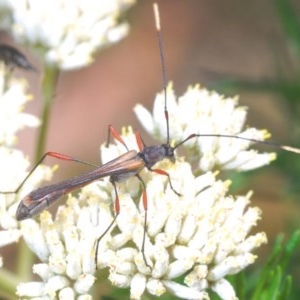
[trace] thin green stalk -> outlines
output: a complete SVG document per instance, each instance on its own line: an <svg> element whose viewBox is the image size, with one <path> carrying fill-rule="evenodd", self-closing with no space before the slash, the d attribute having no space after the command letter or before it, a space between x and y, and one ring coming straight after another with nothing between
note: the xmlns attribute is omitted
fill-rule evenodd
<svg viewBox="0 0 300 300"><path fill-rule="evenodd" d="M9 272L3 268L1 268L0 271L0 298L3 299L16 299L16 287L18 283L19 285L20 280L19 278L14 275L14 274Z"/></svg>
<svg viewBox="0 0 300 300"><path fill-rule="evenodd" d="M34 254L30 251L28 247L25 243L24 240L20 240L19 244L18 245L18 255L17 268L17 272L18 276L23 280L21 281L28 281L32 276L32 268L35 258Z"/></svg>
<svg viewBox="0 0 300 300"><path fill-rule="evenodd" d="M49 67L49 66L45 68L45 72L43 81L42 85L43 99L42 104L41 125L39 129L38 137L36 145L35 158L35 164L45 152L45 144L46 146L48 128L50 117L52 100L56 85L57 78L58 74L58 69L54 67ZM32 252L28 248L24 242L25 241L21 241L18 248L18 260L17 271L19 276L25 280L30 278L31 271L33 263L35 258Z"/></svg>
<svg viewBox="0 0 300 300"><path fill-rule="evenodd" d="M42 110L41 119L42 123L39 129L37 144L36 143L35 162L36 162L40 159L45 152L45 147L47 139L48 128L50 117L52 105L52 101L55 90L58 74L58 70L56 67L52 67L46 66L45 71L44 78L42 84L43 99L42 106Z"/></svg>

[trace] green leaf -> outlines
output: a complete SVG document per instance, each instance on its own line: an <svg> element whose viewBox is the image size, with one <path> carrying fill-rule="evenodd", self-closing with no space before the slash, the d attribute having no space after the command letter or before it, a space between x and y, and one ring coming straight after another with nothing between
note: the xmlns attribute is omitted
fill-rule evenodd
<svg viewBox="0 0 300 300"><path fill-rule="evenodd" d="M283 235L279 235L276 240L273 247L269 258L265 265L262 269L257 279L256 287L251 297L252 300L288 300L291 292L292 284L292 277L285 274L287 273L286 269L289 262L292 256L299 241L300 237L300 231L296 230L292 235L285 245L283 243L284 237Z"/></svg>

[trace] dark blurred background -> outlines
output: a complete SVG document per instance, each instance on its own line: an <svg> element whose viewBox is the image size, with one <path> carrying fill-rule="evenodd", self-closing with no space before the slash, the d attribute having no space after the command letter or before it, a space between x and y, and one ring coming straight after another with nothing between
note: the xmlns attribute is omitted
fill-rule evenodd
<svg viewBox="0 0 300 300"><path fill-rule="evenodd" d="M165 58L168 79L173 81L177 95L181 95L190 84L200 83L204 86L214 89L229 96L240 95L240 104L249 107L248 124L260 128L267 128L272 134L272 141L300 147L299 101L300 97L300 5L299 1L269 0L265 1L259 0L248 1L232 0L162 0L158 2L160 9ZM129 36L117 44L99 53L94 64L81 70L60 74L52 111L47 145L47 149L75 156L94 163L99 163L99 146L107 139L107 126L112 123L117 129L130 124L141 131L146 142L152 141L142 130L135 117L132 110L135 103L141 103L152 109L152 103L155 96L162 88L162 77L157 38L155 31L152 7L152 1L140 1L125 15L131 26ZM259 229L267 232L270 246L277 233L284 232L287 237L300 225L300 186L299 182L300 168L300 155L278 151L279 160L270 166L246 175L233 175L238 184L233 189L240 191L254 190L253 202L263 210L263 218L259 225ZM25 130L20 137L21 145L29 155L33 155L35 147L35 137L32 130ZM57 174L55 181L81 172L82 167L74 164L63 162ZM29 74L32 85L31 91L39 98L39 88L42 74ZM39 115L39 100L31 101L27 109L35 114ZM295 275L295 285L299 274L299 255L295 259L292 271ZM262 261L268 256L267 246L262 248ZM291 11L285 7L287 3L291 5ZM29 54L29 49L23 48L24 53ZM273 151L265 146L265 150Z"/></svg>

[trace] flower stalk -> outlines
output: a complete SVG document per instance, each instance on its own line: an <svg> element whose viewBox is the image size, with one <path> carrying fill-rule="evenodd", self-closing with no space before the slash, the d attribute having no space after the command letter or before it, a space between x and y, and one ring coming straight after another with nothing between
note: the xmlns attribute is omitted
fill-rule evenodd
<svg viewBox="0 0 300 300"><path fill-rule="evenodd" d="M46 152L46 145L48 129L49 124L51 115L51 108L55 93L55 90L59 72L59 69L55 66L47 65L44 71L44 75L42 85L42 99L41 118L42 122L39 128L38 137L36 144L35 159L36 164Z"/></svg>
<svg viewBox="0 0 300 300"><path fill-rule="evenodd" d="M4 299L14 299L15 297L15 293L16 287L22 279L20 277L16 276L12 273L8 271L3 268L0 268L0 297Z"/></svg>

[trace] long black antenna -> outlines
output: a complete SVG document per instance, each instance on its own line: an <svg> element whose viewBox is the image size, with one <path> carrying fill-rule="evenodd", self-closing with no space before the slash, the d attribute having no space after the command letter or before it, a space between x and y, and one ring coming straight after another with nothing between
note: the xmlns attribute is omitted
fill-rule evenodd
<svg viewBox="0 0 300 300"><path fill-rule="evenodd" d="M163 81L164 99L164 112L166 121L167 133L167 142L165 143L169 144L170 143L169 122L169 116L167 108L167 92L166 88L167 84L167 79L165 63L163 47L162 36L161 30L160 21L159 9L157 3L154 3L153 6L155 22L156 29L157 33L159 49L161 64Z"/></svg>
<svg viewBox="0 0 300 300"><path fill-rule="evenodd" d="M265 141L239 136L230 135L222 134L192 134L177 144L174 148L175 149L177 148L189 140L196 137L210 137L227 138L231 138L248 141L262 144L281 149L286 151L291 152L298 154L300 154L300 149L295 147L293 147L286 145L282 145L275 142L269 141Z"/></svg>

